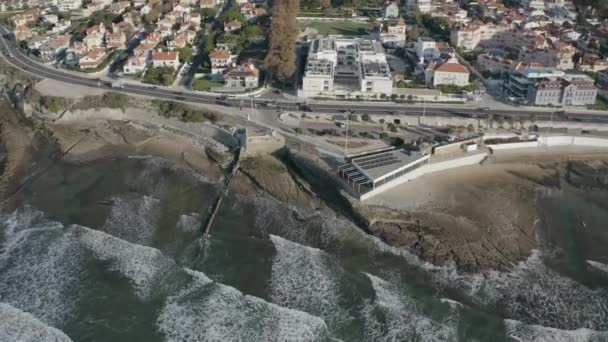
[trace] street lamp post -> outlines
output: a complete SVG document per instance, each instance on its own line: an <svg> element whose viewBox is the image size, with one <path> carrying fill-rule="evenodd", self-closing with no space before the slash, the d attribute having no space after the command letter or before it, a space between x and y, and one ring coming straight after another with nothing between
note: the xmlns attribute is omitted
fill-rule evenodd
<svg viewBox="0 0 608 342"><path fill-rule="evenodd" d="M345 156L344 154L345 162L346 162L348 150L348 139L349 121L349 117L351 112L350 110L346 112L346 124L345 129L346 127L345 136Z"/></svg>

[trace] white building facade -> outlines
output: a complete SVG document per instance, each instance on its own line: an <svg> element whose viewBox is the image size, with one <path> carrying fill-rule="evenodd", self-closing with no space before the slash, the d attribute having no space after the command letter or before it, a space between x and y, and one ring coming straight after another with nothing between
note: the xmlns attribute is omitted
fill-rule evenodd
<svg viewBox="0 0 608 342"><path fill-rule="evenodd" d="M344 96L348 97L355 96L370 97L389 96L392 92L393 80L383 47L379 41L356 38L329 37L316 39L311 42L301 91L301 95L306 97L323 96Z"/></svg>

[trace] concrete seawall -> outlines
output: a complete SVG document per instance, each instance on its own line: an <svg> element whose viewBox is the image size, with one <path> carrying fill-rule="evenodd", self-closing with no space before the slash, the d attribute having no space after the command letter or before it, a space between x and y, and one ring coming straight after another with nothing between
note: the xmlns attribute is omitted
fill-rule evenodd
<svg viewBox="0 0 608 342"><path fill-rule="evenodd" d="M604 147L608 147L608 139L595 137L571 136L542 136L536 141L496 144L486 145L494 151L506 150L523 148L540 147L570 146Z"/></svg>
<svg viewBox="0 0 608 342"><path fill-rule="evenodd" d="M424 175L470 165L480 164L489 154L485 152L482 152L458 158L450 159L444 161L432 162L420 167L405 175L390 182L384 184L360 196L360 200L364 201L396 186L418 178Z"/></svg>

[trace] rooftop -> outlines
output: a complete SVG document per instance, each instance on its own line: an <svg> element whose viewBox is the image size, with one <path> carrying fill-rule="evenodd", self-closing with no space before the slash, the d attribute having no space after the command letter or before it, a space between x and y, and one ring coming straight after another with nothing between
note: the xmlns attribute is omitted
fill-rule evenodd
<svg viewBox="0 0 608 342"><path fill-rule="evenodd" d="M410 152L400 149L376 154L363 157L355 158L351 161L353 165L364 171L365 174L373 180L377 180L390 173L406 166L420 159L424 156L418 152Z"/></svg>

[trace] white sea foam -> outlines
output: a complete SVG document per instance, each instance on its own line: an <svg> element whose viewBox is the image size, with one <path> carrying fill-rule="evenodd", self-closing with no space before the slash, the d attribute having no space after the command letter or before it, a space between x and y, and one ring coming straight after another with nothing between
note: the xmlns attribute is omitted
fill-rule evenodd
<svg viewBox="0 0 608 342"><path fill-rule="evenodd" d="M148 196L144 196L140 198L116 197L112 198L113 203L109 217L101 230L121 239L134 243L144 245L150 244L157 228L158 220L160 216L160 200Z"/></svg>
<svg viewBox="0 0 608 342"><path fill-rule="evenodd" d="M591 260L587 260L586 262L592 267L607 274L608 274L608 264L606 264Z"/></svg>
<svg viewBox="0 0 608 342"><path fill-rule="evenodd" d="M212 282L203 273L190 270L186 270L193 278L192 284L174 296L169 297L157 321L160 331L164 333L168 341L244 341L317 341L323 339L327 333L327 328L323 320L300 311L283 308L255 297L244 295L234 288L221 284Z"/></svg>
<svg viewBox="0 0 608 342"><path fill-rule="evenodd" d="M72 340L61 331L45 324L31 314L22 311L6 303L0 303L0 341L36 342L68 342Z"/></svg>
<svg viewBox="0 0 608 342"><path fill-rule="evenodd" d="M598 330L608 330L608 291L604 289L591 289L571 279L560 275L543 264L541 251L534 251L528 259L520 263L510 272L489 271L469 278L464 276L459 279L460 284L466 287L472 297L482 303L497 305L507 311L511 318L530 324L568 329L588 328Z"/></svg>
<svg viewBox="0 0 608 342"><path fill-rule="evenodd" d="M181 215L177 224L177 229L182 232L187 233L192 233L197 231L200 229L202 221L198 213L193 213L188 215Z"/></svg>
<svg viewBox="0 0 608 342"><path fill-rule="evenodd" d="M608 341L608 332L600 332L584 328L573 330L563 330L535 325L527 325L515 320L505 320L506 335L516 341L525 342L593 342Z"/></svg>
<svg viewBox="0 0 608 342"><path fill-rule="evenodd" d="M30 313L50 325L58 325L69 319L74 311L81 275L84 270L83 259L75 237L60 224L43 219L40 212L30 208L24 208L11 214L8 223L8 237L4 242L0 259L0 297L3 301Z"/></svg>
<svg viewBox="0 0 608 342"><path fill-rule="evenodd" d="M270 297L273 303L282 306L307 312L314 315L323 317L326 322L331 324L346 319L346 313L338 306L339 293L337 279L341 269L336 265L331 263L331 258L324 251L295 243L277 236L271 235L270 237L276 249L276 254L273 260L270 284Z"/></svg>
<svg viewBox="0 0 608 342"><path fill-rule="evenodd" d="M164 277L178 269L177 265L170 259L166 257L157 249L130 243L105 233L84 227L78 226L73 227L78 231L80 241L84 247L92 251L95 257L100 260L110 262L110 270L114 270L119 272L128 279L135 290L136 295L143 300L148 300L151 296L155 288L157 288Z"/></svg>
<svg viewBox="0 0 608 342"><path fill-rule="evenodd" d="M452 321L453 317L443 322L434 321L428 317L424 316L421 310L411 297L406 294L403 289L371 274L366 274L370 280L375 292L375 300L364 308L362 313L365 319L365 328L366 340L375 341L407 341L418 340L430 342L437 341L456 341L456 323ZM384 313L384 319L380 320L374 312L379 309Z"/></svg>

